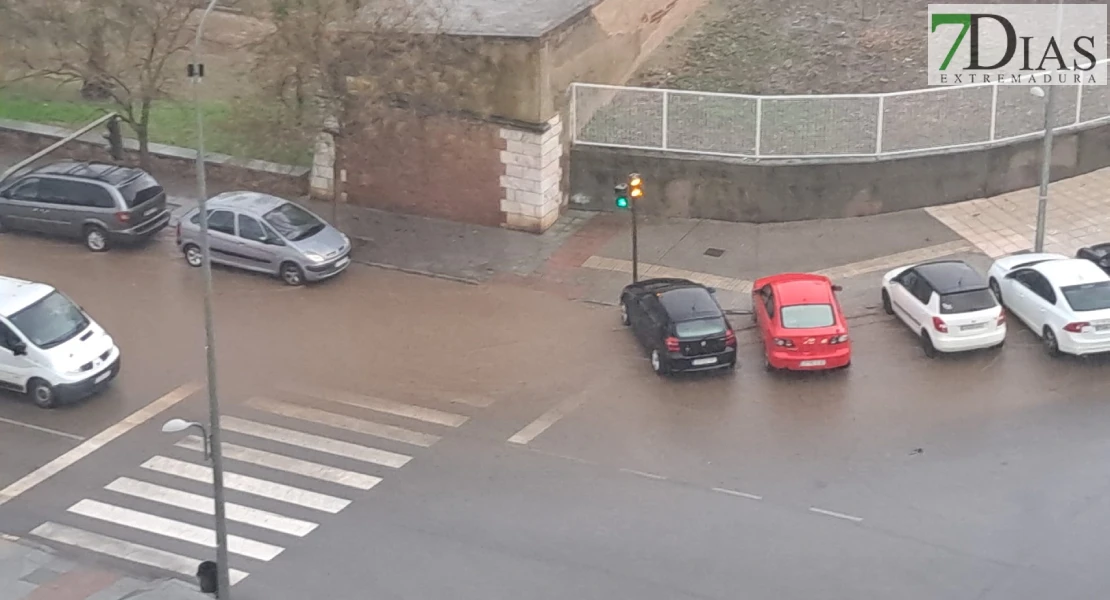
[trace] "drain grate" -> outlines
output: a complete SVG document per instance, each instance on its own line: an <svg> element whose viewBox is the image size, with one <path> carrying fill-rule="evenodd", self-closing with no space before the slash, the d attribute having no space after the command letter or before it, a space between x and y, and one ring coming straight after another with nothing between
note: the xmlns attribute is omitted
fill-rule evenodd
<svg viewBox="0 0 1110 600"><path fill-rule="evenodd" d="M717 248L709 248L704 251L704 255L712 257L720 257L724 254L725 250Z"/></svg>

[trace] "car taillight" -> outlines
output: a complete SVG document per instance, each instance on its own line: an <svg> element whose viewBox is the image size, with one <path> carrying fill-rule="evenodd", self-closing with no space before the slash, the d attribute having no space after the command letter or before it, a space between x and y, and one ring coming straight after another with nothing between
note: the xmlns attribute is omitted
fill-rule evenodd
<svg viewBox="0 0 1110 600"><path fill-rule="evenodd" d="M1006 320L1005 311L1002 311L998 317L996 323L997 326L1001 326L1005 324Z"/></svg>
<svg viewBox="0 0 1110 600"><path fill-rule="evenodd" d="M942 319L938 317L933 317L932 320L933 325L936 331L944 333L948 333L948 327L946 323Z"/></svg>
<svg viewBox="0 0 1110 600"><path fill-rule="evenodd" d="M118 221L122 223L128 223L131 218L130 214L126 212L118 212L114 215Z"/></svg>
<svg viewBox="0 0 1110 600"><path fill-rule="evenodd" d="M829 339L829 344L839 344L848 342L849 338L848 334L843 334L838 336L834 336Z"/></svg>
<svg viewBox="0 0 1110 600"><path fill-rule="evenodd" d="M733 330L729 329L726 332L725 342L726 340L726 346L731 347L736 347L737 342L735 334Z"/></svg>
<svg viewBox="0 0 1110 600"><path fill-rule="evenodd" d="M782 338L775 338L774 342L777 346L784 347L794 347L794 343L791 340Z"/></svg>
<svg viewBox="0 0 1110 600"><path fill-rule="evenodd" d="M679 341L676 337L668 337L665 341L668 352L677 352L680 350Z"/></svg>
<svg viewBox="0 0 1110 600"><path fill-rule="evenodd" d="M1074 323L1069 323L1063 327L1063 330L1074 333L1080 333L1086 328L1090 326L1090 322L1072 322Z"/></svg>

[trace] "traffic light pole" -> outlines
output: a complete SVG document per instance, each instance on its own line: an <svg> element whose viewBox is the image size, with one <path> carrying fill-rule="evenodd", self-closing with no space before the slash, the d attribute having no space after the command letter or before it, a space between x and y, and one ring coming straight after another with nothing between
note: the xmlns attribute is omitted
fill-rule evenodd
<svg viewBox="0 0 1110 600"><path fill-rule="evenodd" d="M632 280L634 284L638 281L638 222L636 210L637 201L631 201L629 205L631 221L632 265Z"/></svg>

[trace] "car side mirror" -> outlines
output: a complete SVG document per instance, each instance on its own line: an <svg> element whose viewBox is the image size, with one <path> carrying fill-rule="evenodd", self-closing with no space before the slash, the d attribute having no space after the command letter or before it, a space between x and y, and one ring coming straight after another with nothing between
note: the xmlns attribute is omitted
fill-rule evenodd
<svg viewBox="0 0 1110 600"><path fill-rule="evenodd" d="M19 340L15 340L11 345L11 349L14 356L22 356L27 354L27 348L25 343Z"/></svg>
<svg viewBox="0 0 1110 600"><path fill-rule="evenodd" d="M843 287L835 284L831 286L832 291L837 292L841 292L843 291Z"/></svg>
<svg viewBox="0 0 1110 600"><path fill-rule="evenodd" d="M708 292L712 294L716 294L717 292L717 288L713 287L707 287Z"/></svg>

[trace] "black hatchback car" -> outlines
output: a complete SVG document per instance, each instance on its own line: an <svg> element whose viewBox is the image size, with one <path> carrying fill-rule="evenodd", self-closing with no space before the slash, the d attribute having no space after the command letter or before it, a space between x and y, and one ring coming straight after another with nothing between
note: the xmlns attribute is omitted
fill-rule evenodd
<svg viewBox="0 0 1110 600"><path fill-rule="evenodd" d="M1110 275L1110 243L1102 243L1078 249L1076 254L1076 258L1085 259L1093 262Z"/></svg>
<svg viewBox="0 0 1110 600"><path fill-rule="evenodd" d="M640 343L650 354L652 368L659 376L682 371L697 371L726 368L733 369L737 362L737 345L735 333L709 287L684 279L661 278L640 281L625 287L620 298L621 322L632 329Z"/></svg>

